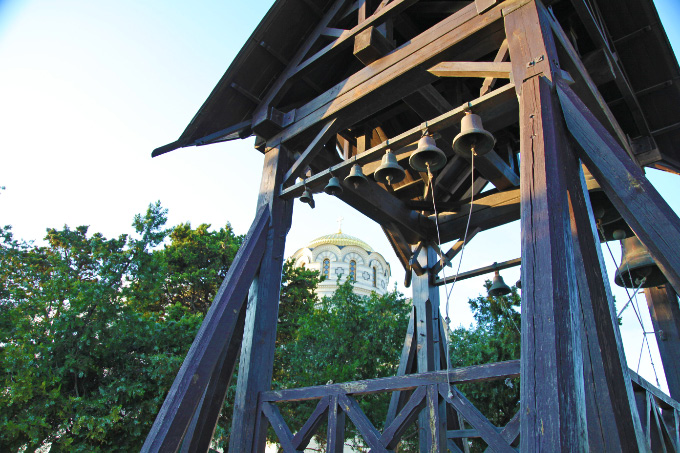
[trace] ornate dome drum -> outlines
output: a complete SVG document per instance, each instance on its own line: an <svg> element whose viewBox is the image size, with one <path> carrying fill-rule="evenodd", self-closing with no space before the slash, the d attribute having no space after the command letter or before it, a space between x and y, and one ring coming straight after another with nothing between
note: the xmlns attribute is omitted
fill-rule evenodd
<svg viewBox="0 0 680 453"><path fill-rule="evenodd" d="M296 266L304 266L310 269L319 271L320 275L327 278L318 285L317 293L320 298L332 295L340 284L351 278L354 283L354 293L368 297L372 291L382 295L387 292L391 271L390 266L381 254L374 251L370 245L358 238L338 231L337 233L325 235L313 240L305 247L295 252L292 256Z"/></svg>

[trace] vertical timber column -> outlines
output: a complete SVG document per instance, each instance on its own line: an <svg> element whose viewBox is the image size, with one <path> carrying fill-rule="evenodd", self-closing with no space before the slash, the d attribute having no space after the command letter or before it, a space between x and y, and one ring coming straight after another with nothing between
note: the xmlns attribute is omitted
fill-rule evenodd
<svg viewBox="0 0 680 453"><path fill-rule="evenodd" d="M265 154L258 206L269 205L271 223L266 242L266 246L259 271L251 286L248 300L234 408L229 452L253 452L254 436L265 433L255 433L258 397L259 392L270 389L272 375L284 248L286 237L292 220L293 200L282 200L277 196L283 177L288 169L288 154L280 147L269 149ZM264 441L256 444L264 446Z"/></svg>
<svg viewBox="0 0 680 453"><path fill-rule="evenodd" d="M670 283L659 287L645 289L645 294L650 312L667 382L671 397L680 402L680 307L678 303L678 296Z"/></svg>
<svg viewBox="0 0 680 453"><path fill-rule="evenodd" d="M575 276L566 178L564 174L564 160L568 153L562 116L553 84L553 73L559 70L555 47L549 25L542 20L536 2L532 1L505 14L505 25L516 88L520 99L520 172L522 263L521 413L520 451L584 451L588 450L581 341L580 310Z"/></svg>
<svg viewBox="0 0 680 453"><path fill-rule="evenodd" d="M423 244L417 258L419 265L426 271L420 276L414 273L412 278L415 332L417 336L416 360L418 373L440 370L442 361L440 356L441 326L439 288L431 284L430 270L438 261L437 253L433 247ZM421 412L418 423L419 427L420 452L441 452L446 451L446 406L439 404L441 397L437 394L427 394L431 398L428 402L428 409Z"/></svg>

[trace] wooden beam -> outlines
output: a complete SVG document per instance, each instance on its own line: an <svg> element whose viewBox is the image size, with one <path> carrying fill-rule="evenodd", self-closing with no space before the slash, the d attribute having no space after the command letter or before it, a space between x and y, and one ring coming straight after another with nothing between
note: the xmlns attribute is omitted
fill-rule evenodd
<svg viewBox="0 0 680 453"><path fill-rule="evenodd" d="M513 84L504 86L485 95L428 121L427 126L431 133L436 133L447 128L457 126L464 115L466 110L471 108L483 118L497 118L499 113L504 114L510 109L515 108L517 101ZM401 149L416 142L421 137L424 124L408 130L352 158L314 175L304 182L308 187L321 189L329 181L331 171L339 177L347 175L354 164L364 165L380 159L388 148L397 153L402 152ZM301 182L281 191L281 197L287 199L300 196L305 188ZM409 151L406 148L403 152Z"/></svg>
<svg viewBox="0 0 680 453"><path fill-rule="evenodd" d="M631 452L644 451L644 439L628 371L627 363L619 330L615 304L610 288L601 247L581 163L570 150L571 158L566 159L563 171L566 175L569 196L572 239L574 243L574 259L583 324L582 345L584 352L584 376L587 407L588 439L591 451L614 452Z"/></svg>
<svg viewBox="0 0 680 453"><path fill-rule="evenodd" d="M238 321L238 315L248 292L248 288L257 270L265 248L265 240L268 232L270 215L268 209L260 208L243 244L239 250L214 300L170 389L142 448L143 452L177 451L204 392L222 351L230 343Z"/></svg>
<svg viewBox="0 0 680 453"><path fill-rule="evenodd" d="M515 259L493 264L469 271L463 272L456 275L447 276L446 278L437 279L434 283L434 285L439 286L450 283L454 281L459 281L475 277L510 268L520 266L522 261L520 257Z"/></svg>
<svg viewBox="0 0 680 453"><path fill-rule="evenodd" d="M275 433L284 452L285 453L296 453L296 449L294 447L292 442L293 438L293 435L282 416L277 406L267 402L262 403L262 411L269 421Z"/></svg>
<svg viewBox="0 0 680 453"><path fill-rule="evenodd" d="M342 118L344 125L348 127L366 116L387 106L406 95L429 83L434 82L436 78L422 69L423 66L433 62L437 55L474 34L484 29L491 35L497 30L489 24L501 20L501 10L499 6L479 16L472 5L446 19L371 65L359 71L318 97L297 109L295 122L270 140L271 146L289 140L323 119L343 113ZM479 58L493 47L493 40L481 40L472 43L469 53L461 54L461 58ZM508 0L511 5L522 0ZM344 111L351 106L350 111Z"/></svg>
<svg viewBox="0 0 680 453"><path fill-rule="evenodd" d="M504 17L514 75L520 97L520 137L522 288L521 344L522 370L520 384L521 437L522 448L528 451L584 451L588 449L581 340L581 318L572 244L569 239L571 231L566 178L563 169L569 154L557 97L550 87L559 64L549 24L540 16L536 2L532 1L512 11Z"/></svg>
<svg viewBox="0 0 680 453"><path fill-rule="evenodd" d="M451 248L438 262L432 269L432 273L436 276L444 267L448 265L453 258L463 249L463 246L470 242L475 236L475 235L481 231L481 228L477 227L469 231L466 241L460 240L455 243Z"/></svg>
<svg viewBox="0 0 680 453"><path fill-rule="evenodd" d="M329 140L337 134L338 130L336 126L337 120L333 119L324 125L317 135L309 144L305 150L286 173L283 179L283 184L286 185L292 183L314 159L318 153L325 145Z"/></svg>
<svg viewBox="0 0 680 453"><path fill-rule="evenodd" d="M321 399L312 413L304 424L300 429L293 437L292 444L296 451L305 449L313 437L316 433L316 431L323 421L323 417L328 414L331 397L328 397Z"/></svg>
<svg viewBox="0 0 680 453"><path fill-rule="evenodd" d="M388 424L380 438L381 443L389 450L395 449L400 440L404 432L417 417L419 412L424 408L426 402L425 399L427 391L425 386L416 389L402 409L392 422Z"/></svg>
<svg viewBox="0 0 680 453"><path fill-rule="evenodd" d="M266 391L261 394L261 400L271 402L292 401L302 401L319 399L329 395L338 395L345 394L358 395L378 393L386 391L407 390L413 390L420 386L445 383L458 384L470 382L480 382L519 377L520 371L520 360L498 362L474 366L434 372L358 381L301 388Z"/></svg>
<svg viewBox="0 0 680 453"><path fill-rule="evenodd" d="M509 55L508 50L508 42L507 37L502 43L495 57L494 58L494 62L502 62L506 61ZM492 77L487 77L484 81L480 90L480 96L482 96L488 92L489 90L493 88L495 84L497 79Z"/></svg>
<svg viewBox="0 0 680 453"><path fill-rule="evenodd" d="M393 224L383 224L381 227L392 247L399 261L402 265L404 269L410 272L409 257L410 259L410 247L408 242L397 226Z"/></svg>
<svg viewBox="0 0 680 453"><path fill-rule="evenodd" d="M428 72L438 77L460 77L485 78L489 77L494 78L501 78L510 79L512 64L508 62L483 62L443 62L435 65L428 69Z"/></svg>
<svg viewBox="0 0 680 453"><path fill-rule="evenodd" d="M376 27L371 26L364 30L355 37L353 55L367 66L379 59L394 49L394 44L378 31Z"/></svg>
<svg viewBox="0 0 680 453"><path fill-rule="evenodd" d="M327 431L327 440L326 453L342 453L344 450L345 426L345 413L340 408L337 395L330 396Z"/></svg>
<svg viewBox="0 0 680 453"><path fill-rule="evenodd" d="M646 247L676 292L680 292L680 256L677 252L677 244L680 244L680 220L644 175L642 171L627 155L625 151L593 115L573 91L564 83L558 81L557 90L568 128L580 146L578 150L581 158L623 218Z"/></svg>
<svg viewBox="0 0 680 453"><path fill-rule="evenodd" d="M415 308L412 306L406 333L405 339L396 376L402 376L416 372L414 368L417 346L418 343L416 338L417 334L415 324ZM406 403L407 392L396 391L392 393L390 403L386 417L385 426L391 426L395 419ZM410 268L407 272L411 274Z"/></svg>
<svg viewBox="0 0 680 453"><path fill-rule="evenodd" d="M671 397L676 400L680 400L680 308L677 294L669 284L654 288L648 288L644 290L653 325L659 351L662 361L665 375Z"/></svg>
<svg viewBox="0 0 680 453"><path fill-rule="evenodd" d="M251 285L248 303L234 407L229 450L234 451L253 451L253 445L263 445L266 429L255 432L255 427L258 415L258 393L270 389L272 376L282 269L286 236L290 226L292 216L293 202L280 199L277 194L288 165L288 154L282 147L268 151L265 155L258 207L267 209L270 213L271 224L266 239L266 245L259 272Z"/></svg>

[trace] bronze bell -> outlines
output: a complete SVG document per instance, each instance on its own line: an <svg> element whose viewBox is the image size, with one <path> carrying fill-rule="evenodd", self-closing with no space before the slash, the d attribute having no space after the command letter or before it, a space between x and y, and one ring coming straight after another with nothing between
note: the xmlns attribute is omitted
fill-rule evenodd
<svg viewBox="0 0 680 453"><path fill-rule="evenodd" d="M453 139L453 148L455 152L465 157L469 156L473 152L477 155L482 155L487 153L492 150L495 144L495 139L492 134L483 128L481 117L468 111L461 121L461 132Z"/></svg>
<svg viewBox="0 0 680 453"><path fill-rule="evenodd" d="M592 190L589 194L595 220L596 220L598 233L601 241L621 240L624 237L630 237L635 235L610 201L604 192L600 190Z"/></svg>
<svg viewBox="0 0 680 453"><path fill-rule="evenodd" d="M386 153L383 157L381 164L375 172L374 177L378 182L389 185L402 181L405 177L405 171L398 163L395 155L388 149Z"/></svg>
<svg viewBox="0 0 680 453"><path fill-rule="evenodd" d="M333 196L336 196L342 193L343 189L340 183L338 178L336 176L332 176L327 185L325 186L324 191L326 193Z"/></svg>
<svg viewBox="0 0 680 453"><path fill-rule="evenodd" d="M440 169L446 164L447 160L445 153L441 149L437 147L434 138L428 134L424 134L419 141L416 151L410 156L409 165L415 170L421 172L428 172L428 166L430 171L435 171Z"/></svg>
<svg viewBox="0 0 680 453"><path fill-rule="evenodd" d="M315 207L315 203L312 194L306 187L303 193L300 198L300 201L304 203L309 204L312 209L316 208Z"/></svg>
<svg viewBox="0 0 680 453"><path fill-rule="evenodd" d="M497 297L505 295L511 293L510 287L505 283L503 279L500 275L497 269L493 278L492 285L488 292L488 296Z"/></svg>
<svg viewBox="0 0 680 453"><path fill-rule="evenodd" d="M622 252L622 261L615 274L615 282L617 285L629 288L646 288L658 286L664 284L667 280L647 250L637 237L633 236L621 240Z"/></svg>
<svg viewBox="0 0 680 453"><path fill-rule="evenodd" d="M353 184L354 188L356 189L362 184L368 180L363 174L362 169L360 165L355 163L352 168L349 174L345 179L346 182Z"/></svg>

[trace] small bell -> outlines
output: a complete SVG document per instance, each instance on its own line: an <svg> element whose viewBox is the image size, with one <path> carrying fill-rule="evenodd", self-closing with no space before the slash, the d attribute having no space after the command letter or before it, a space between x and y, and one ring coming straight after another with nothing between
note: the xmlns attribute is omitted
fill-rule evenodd
<svg viewBox="0 0 680 453"><path fill-rule="evenodd" d="M622 261L615 274L615 283L619 286L630 288L646 288L658 286L664 284L667 280L647 250L637 237L633 236L621 240L622 252Z"/></svg>
<svg viewBox="0 0 680 453"><path fill-rule="evenodd" d="M497 269L494 276L492 285L488 292L488 296L497 297L505 295L511 293L511 290L500 275Z"/></svg>
<svg viewBox="0 0 680 453"><path fill-rule="evenodd" d="M332 176L327 185L325 186L324 191L326 193L333 196L337 196L343 192L343 189L340 183L338 178L336 176Z"/></svg>
<svg viewBox="0 0 680 453"><path fill-rule="evenodd" d="M374 177L378 182L389 185L402 181L405 177L405 171L397 162L396 156L388 149L386 153L383 157L381 164L375 172Z"/></svg>
<svg viewBox="0 0 680 453"><path fill-rule="evenodd" d="M446 164L447 160L445 153L437 147L434 138L430 135L426 133L419 139L417 150L409 157L409 165L416 171L422 172L433 171L439 170Z"/></svg>
<svg viewBox="0 0 680 453"><path fill-rule="evenodd" d="M312 209L316 208L315 207L315 203L312 194L306 187L303 193L300 198L300 201L304 203L309 204Z"/></svg>
<svg viewBox="0 0 680 453"><path fill-rule="evenodd" d="M453 150L457 153L465 157L469 156L472 152L479 156L485 154L492 150L495 144L495 139L492 134L483 128L481 117L468 111L461 121L461 132L453 139Z"/></svg>
<svg viewBox="0 0 680 453"><path fill-rule="evenodd" d="M354 188L356 189L362 184L368 180L363 173L360 165L355 163L352 168L349 174L345 179L346 182L353 184Z"/></svg>

